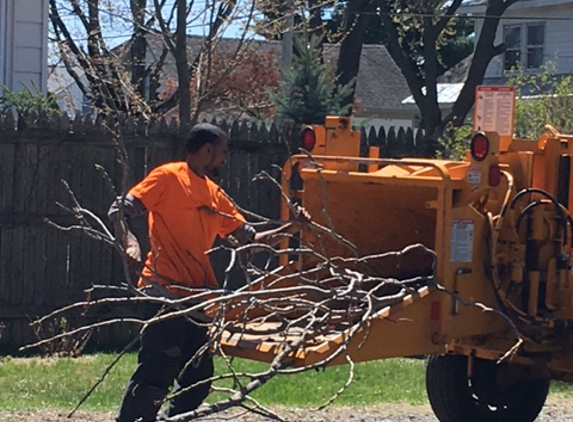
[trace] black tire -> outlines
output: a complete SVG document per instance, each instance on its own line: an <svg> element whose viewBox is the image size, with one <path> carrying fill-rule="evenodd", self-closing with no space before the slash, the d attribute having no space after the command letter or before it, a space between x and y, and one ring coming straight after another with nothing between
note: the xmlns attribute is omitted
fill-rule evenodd
<svg viewBox="0 0 573 422"><path fill-rule="evenodd" d="M475 359L472 378L467 378L467 357L455 355L444 355L442 356L431 356L428 360L426 371L426 385L428 397L434 413L441 422L533 422L542 409L549 391L549 379L514 379L509 376L509 365L505 364L498 365L493 361Z"/></svg>

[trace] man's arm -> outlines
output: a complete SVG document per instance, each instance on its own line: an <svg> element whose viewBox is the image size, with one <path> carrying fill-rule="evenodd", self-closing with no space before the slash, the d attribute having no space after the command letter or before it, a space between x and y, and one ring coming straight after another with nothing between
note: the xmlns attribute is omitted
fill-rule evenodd
<svg viewBox="0 0 573 422"><path fill-rule="evenodd" d="M232 235L240 244L255 243L264 243L273 246L280 242L286 235L291 235L296 233L302 229L303 224L310 222L310 217L304 208L300 207L297 209L298 213L295 220L274 229L258 232L248 223L244 224L232 233Z"/></svg>
<svg viewBox="0 0 573 422"><path fill-rule="evenodd" d="M147 211L142 202L131 195L127 193L122 202L122 197L117 198L112 204L108 212L108 216L113 225L116 236L120 241L130 265L141 263L141 250L139 242L134 234L131 226L134 220L144 215ZM120 211L122 211L124 218L120 218Z"/></svg>

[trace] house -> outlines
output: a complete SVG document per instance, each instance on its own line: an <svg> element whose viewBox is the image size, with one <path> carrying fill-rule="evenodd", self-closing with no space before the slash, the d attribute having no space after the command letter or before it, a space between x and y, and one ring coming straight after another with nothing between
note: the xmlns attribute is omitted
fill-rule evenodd
<svg viewBox="0 0 573 422"><path fill-rule="evenodd" d="M48 75L47 88L48 92L55 96L59 109L71 116L78 114L95 114L95 110L74 79L62 64L57 66L50 66L48 70ZM84 85L88 82L84 72L81 68L77 67L73 70L79 77Z"/></svg>
<svg viewBox="0 0 573 422"><path fill-rule="evenodd" d="M551 62L556 66L555 75L565 75L573 73L573 31L571 31L571 17L573 17L573 0L522 0L509 7L500 20L496 37L496 43L505 43L507 47L506 51L492 60L485 74L484 84L493 85L502 85L506 82L511 69L518 65L527 72L533 74L541 72L545 65ZM460 13L466 13L476 17L475 21L476 41L483 25L487 0L468 0L460 10Z"/></svg>
<svg viewBox="0 0 573 422"><path fill-rule="evenodd" d="M0 84L7 86L9 90L17 92L27 87L34 91L34 86L42 92L46 92L47 88L48 22L48 0L1 0L0 5Z"/></svg>
<svg viewBox="0 0 573 422"><path fill-rule="evenodd" d="M402 104L402 100L410 95L410 91L403 76L384 46L376 45L364 45L357 81L356 92L357 105L353 122L357 125L363 125L379 127L402 126L410 127L416 119L418 109L408 104ZM83 97L80 91L67 83L69 79L62 75L65 70L61 69L50 74L50 86L59 92L61 108L66 96L68 105L73 103L76 110L80 110L83 103ZM249 40L250 48L266 60L274 60L273 66L278 65L282 47L280 42L253 40ZM153 68L161 58L163 49L162 36L151 34L147 36L146 67ZM175 63L169 54L162 69L159 91L160 96L172 89L177 79ZM218 102L212 106L212 113L201 116L209 119L215 116L229 119L244 118L244 114L235 111L231 99L227 99L229 103ZM204 37L189 35L188 40L188 58L195 58L204 42ZM218 39L217 50L230 53L236 50L239 40L230 38ZM325 44L325 61L335 67L339 46ZM128 43L115 49L116 55L124 57L124 64L129 67ZM177 116L176 110L171 110L166 116ZM263 70L266 66L261 62ZM70 99L70 94L76 98Z"/></svg>

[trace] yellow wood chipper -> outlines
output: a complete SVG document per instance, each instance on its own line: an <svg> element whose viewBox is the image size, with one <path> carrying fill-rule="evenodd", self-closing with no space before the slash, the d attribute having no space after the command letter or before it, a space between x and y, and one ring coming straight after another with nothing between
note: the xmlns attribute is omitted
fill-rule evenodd
<svg viewBox="0 0 573 422"><path fill-rule="evenodd" d="M441 422L478 421L534 421L544 405L551 380L573 381L573 287L571 210L573 206L573 136L560 134L549 125L539 140L502 139L494 132L474 131L469 150L462 161L412 158L392 159L360 157L360 133L352 129L350 118L330 116L323 125L306 126L303 132L303 146L311 153L291 156L284 168L283 191L301 204L318 224L333 228L343 241L322 236L310 227L301 230L300 241L319 246L326 256L345 257L353 254L344 242L349 242L363 255L374 255L422 244L436 253L434 262L403 254L399 268L433 273L434 282L416 289L399 301L372 312L367 321L352 338L341 331L337 335L321 333L289 355L293 368L322 361L330 365L344 364L349 359L335 352L345 343L348 356L355 362L378 359L427 355L427 391L432 408ZM252 327L241 335L228 335L222 345L229 354L270 362L281 349L281 340ZM282 274L316 266L316 259L309 255L290 262L286 255L280 268L246 287L252 290L297 286L297 277L283 277L284 282L273 284ZM228 319L248 328L254 314L244 307L229 312ZM282 218L288 219L290 209L284 201Z"/></svg>

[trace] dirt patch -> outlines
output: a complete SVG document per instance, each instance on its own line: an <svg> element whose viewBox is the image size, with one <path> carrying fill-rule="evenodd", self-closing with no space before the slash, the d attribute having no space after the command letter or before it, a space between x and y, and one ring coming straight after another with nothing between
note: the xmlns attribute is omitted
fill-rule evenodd
<svg viewBox="0 0 573 422"><path fill-rule="evenodd" d="M387 421L410 421L415 422L436 421L433 417L429 406L413 406L405 404L386 404L388 405L370 406L364 407L360 406L354 407L333 407L320 411L313 409L272 408L282 417L290 421L305 422L339 421L362 422ZM45 409L40 411L29 412L21 411L10 413L0 411L0 422L114 422L115 413L91 412L81 411L76 413L73 417L68 419L66 411ZM240 422L261 422L270 420L254 414L246 414L239 416L235 413L222 413L213 418L209 418L209 422L226 422L230 420Z"/></svg>
<svg viewBox="0 0 573 422"><path fill-rule="evenodd" d="M429 406L414 406L406 404L396 404L392 403L373 406L342 407L334 406L321 411L313 409L272 408L279 415L292 422L420 422L438 422ZM0 422L113 422L116 415L112 412L97 412L79 411L73 417L68 419L66 411L45 409L40 411L30 412L19 411L10 413L0 411ZM573 399L555 398L550 398L537 422L573 422ZM230 420L240 422L260 422L269 420L257 415L249 414L238 417L227 413L213 418L208 418L209 422L226 422Z"/></svg>
<svg viewBox="0 0 573 422"><path fill-rule="evenodd" d="M62 422L66 421L71 422L113 422L115 415L111 413L93 412L78 412L71 418L67 418L67 412L61 410L45 409L38 411L18 411L9 413L7 412L0 412L0 422Z"/></svg>

